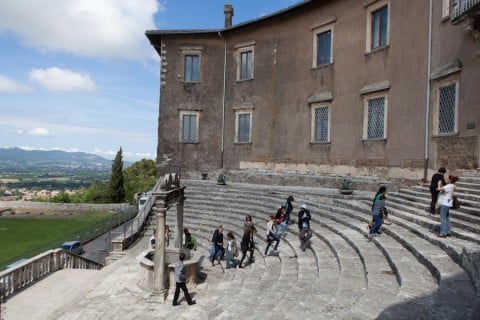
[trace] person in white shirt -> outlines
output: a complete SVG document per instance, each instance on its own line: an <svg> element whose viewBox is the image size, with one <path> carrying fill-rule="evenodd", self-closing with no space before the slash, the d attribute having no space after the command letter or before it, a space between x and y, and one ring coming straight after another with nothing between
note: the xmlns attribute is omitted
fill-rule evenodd
<svg viewBox="0 0 480 320"><path fill-rule="evenodd" d="M455 182L459 180L457 176L449 175L448 177L448 181L447 185L438 188L439 191L443 191L443 199L441 199L440 208L441 223L440 228L440 232L437 236L444 238L451 235L451 226L449 218L449 210L453 205L453 199L455 187Z"/></svg>
<svg viewBox="0 0 480 320"><path fill-rule="evenodd" d="M274 251L277 252L278 247L280 240L277 236L276 237L274 231L275 220L275 216L271 214L270 219L271 220L267 223L267 227L266 236L267 246L265 249L264 255L267 256L268 252L268 250L273 242L276 242L274 247Z"/></svg>

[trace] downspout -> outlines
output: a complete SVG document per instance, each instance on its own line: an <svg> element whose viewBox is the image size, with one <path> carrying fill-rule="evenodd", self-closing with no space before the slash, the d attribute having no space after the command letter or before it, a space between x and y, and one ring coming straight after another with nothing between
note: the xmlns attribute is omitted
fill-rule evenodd
<svg viewBox="0 0 480 320"><path fill-rule="evenodd" d="M222 36L221 32L218 32L218 34L224 41L224 56L223 77L223 84L222 105L222 112L221 133L221 168L223 171L224 165L224 150L225 120L225 111L226 89L226 70L227 52L227 48L226 39Z"/></svg>
<svg viewBox="0 0 480 320"><path fill-rule="evenodd" d="M428 173L428 165L429 157L428 159L429 145L429 141L430 133L429 129L430 111L430 100L431 92L430 94L431 87L430 83L431 61L432 32L432 0L429 0L428 25L428 33L427 56L427 83L426 94L425 129L425 143L424 166L424 174L423 178L426 182Z"/></svg>

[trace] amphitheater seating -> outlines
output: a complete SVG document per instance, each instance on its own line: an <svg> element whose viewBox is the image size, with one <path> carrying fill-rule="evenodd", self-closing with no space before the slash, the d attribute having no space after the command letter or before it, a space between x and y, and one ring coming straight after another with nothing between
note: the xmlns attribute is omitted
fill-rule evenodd
<svg viewBox="0 0 480 320"><path fill-rule="evenodd" d="M230 183L221 186L209 181L185 181L187 198L184 209L184 224L198 239L200 251L208 257L211 236L218 223L223 223L225 233L232 230L239 244L241 238L245 214L251 214L258 231L255 237L257 246L255 262L244 269L224 269L225 265L212 267L207 259L203 259L202 272L207 275L205 282L199 287L209 299L203 303L210 316L222 319L242 318L245 313L254 314L256 318L282 318L282 314L294 312L300 318L311 318L312 314L318 314L318 319L374 319L411 319L413 313L420 318L459 319L473 319L478 316L479 306L474 271L462 268L465 247L478 254L480 250L480 178L463 176L456 192L462 202L461 209L451 211L453 236L445 239L435 237L435 232L439 224L439 216L426 213L430 197L427 186L421 185L387 194L387 203L393 224L382 228L383 234L368 243L366 225L371 216L370 209L373 192L358 192L350 196L339 195L336 190L319 188L279 187ZM287 236L280 243L278 255L264 256L266 223L290 193L295 197L293 219L302 203L307 204L312 213L314 234L311 247L305 253L299 248L298 231L296 224L289 225ZM167 223L174 225L174 217L167 214Z"/></svg>

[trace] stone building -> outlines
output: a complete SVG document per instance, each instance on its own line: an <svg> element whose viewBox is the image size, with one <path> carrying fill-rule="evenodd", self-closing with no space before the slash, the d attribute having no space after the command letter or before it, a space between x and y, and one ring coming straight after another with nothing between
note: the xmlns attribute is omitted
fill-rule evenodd
<svg viewBox="0 0 480 320"><path fill-rule="evenodd" d="M479 163L480 77L479 0L450 1L446 0L306 0L273 14L238 24L232 24L234 11L231 5L224 5L225 27L213 30L152 30L145 33L161 59L157 165L159 170L173 164L181 164L182 173L197 175L223 171L260 169L275 172L306 172L328 174L372 175L383 178L422 179L439 166L447 166L449 170L476 169Z"/></svg>

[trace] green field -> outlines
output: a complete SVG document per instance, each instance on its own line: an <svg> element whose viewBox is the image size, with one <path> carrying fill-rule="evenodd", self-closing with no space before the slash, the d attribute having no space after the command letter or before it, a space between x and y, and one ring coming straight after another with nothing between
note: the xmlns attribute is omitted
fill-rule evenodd
<svg viewBox="0 0 480 320"><path fill-rule="evenodd" d="M112 226L112 213L104 212L86 212L73 215L40 215L27 218L0 218L0 270L10 263L21 258L29 258L50 249L58 248L64 241L73 240L80 240L82 243L110 230Z"/></svg>

